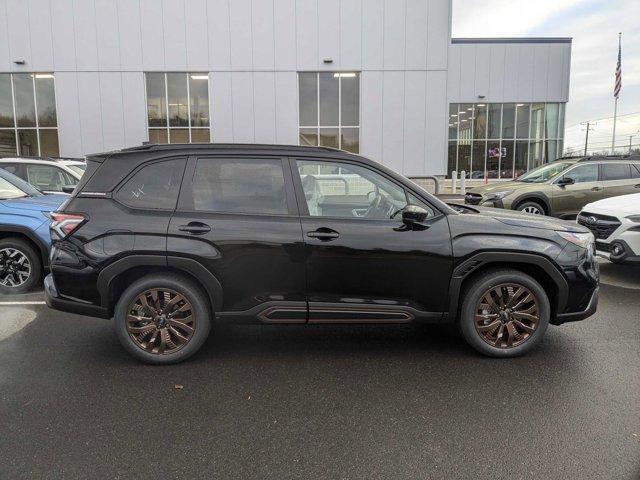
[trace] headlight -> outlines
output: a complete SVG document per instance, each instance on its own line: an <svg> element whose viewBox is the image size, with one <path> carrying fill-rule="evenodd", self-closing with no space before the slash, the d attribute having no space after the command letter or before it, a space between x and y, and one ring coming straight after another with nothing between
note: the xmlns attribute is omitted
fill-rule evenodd
<svg viewBox="0 0 640 480"><path fill-rule="evenodd" d="M589 249L590 245L594 243L595 239L592 233L578 233L562 231L556 231L557 234L564 239L582 248Z"/></svg>
<svg viewBox="0 0 640 480"><path fill-rule="evenodd" d="M640 215L630 215L632 216L627 216L626 218L631 221L636 223L640 223Z"/></svg>
<svg viewBox="0 0 640 480"><path fill-rule="evenodd" d="M509 195L514 191L512 190L506 190L502 191L494 192L487 194L486 198L489 199L501 199Z"/></svg>

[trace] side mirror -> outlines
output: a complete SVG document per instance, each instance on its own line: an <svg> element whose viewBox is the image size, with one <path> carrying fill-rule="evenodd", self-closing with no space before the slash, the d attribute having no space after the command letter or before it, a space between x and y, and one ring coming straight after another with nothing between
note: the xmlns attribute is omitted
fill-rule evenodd
<svg viewBox="0 0 640 480"><path fill-rule="evenodd" d="M422 230L429 228L429 225L425 223L430 213L424 208L417 205L409 204L402 209L402 219L405 229Z"/></svg>
<svg viewBox="0 0 640 480"><path fill-rule="evenodd" d="M563 177L557 181L557 185L562 186L571 185L575 183L574 179L573 179L570 177Z"/></svg>
<svg viewBox="0 0 640 480"><path fill-rule="evenodd" d="M75 186L63 186L62 188L62 192L67 194L71 194L75 190Z"/></svg>

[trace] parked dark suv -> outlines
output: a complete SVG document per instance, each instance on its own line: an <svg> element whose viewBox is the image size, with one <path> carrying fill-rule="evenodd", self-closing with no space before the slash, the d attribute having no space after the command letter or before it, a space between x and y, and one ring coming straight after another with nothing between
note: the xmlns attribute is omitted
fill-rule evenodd
<svg viewBox="0 0 640 480"><path fill-rule="evenodd" d="M287 146L191 145L145 146L89 157L86 174L63 209L53 214L51 271L44 284L48 306L63 311L114 319L117 335L128 352L150 363L172 363L188 358L203 345L213 322L256 322L266 324L456 322L468 343L483 354L505 358L526 352L540 341L549 323L556 325L588 317L596 310L598 281L592 234L580 225L513 212L464 207L451 208L401 176L379 164L353 154L327 148Z"/></svg>

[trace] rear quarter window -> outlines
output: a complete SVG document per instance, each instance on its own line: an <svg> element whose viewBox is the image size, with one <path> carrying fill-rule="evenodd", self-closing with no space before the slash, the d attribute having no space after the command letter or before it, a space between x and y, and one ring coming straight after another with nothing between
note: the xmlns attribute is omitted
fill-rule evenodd
<svg viewBox="0 0 640 480"><path fill-rule="evenodd" d="M135 173L118 189L115 195L115 199L123 204L133 208L167 210L175 209L186 162L185 158L148 164L144 166Z"/></svg>

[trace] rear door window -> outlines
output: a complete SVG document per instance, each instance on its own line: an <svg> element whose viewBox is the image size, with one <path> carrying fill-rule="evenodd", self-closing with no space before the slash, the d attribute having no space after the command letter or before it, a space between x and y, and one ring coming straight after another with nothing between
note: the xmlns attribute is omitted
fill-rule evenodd
<svg viewBox="0 0 640 480"><path fill-rule="evenodd" d="M640 177L640 164L631 164L631 172L632 178L637 179L639 179Z"/></svg>
<svg viewBox="0 0 640 480"><path fill-rule="evenodd" d="M225 213L264 214L283 215L289 212L286 198L285 183L282 159L220 158L198 158L193 179L193 209L199 211Z"/></svg>
<svg viewBox="0 0 640 480"><path fill-rule="evenodd" d="M77 183L76 179L66 172L55 166L35 164L30 164L26 166L28 182L40 189L44 191L50 191L61 192L65 186L75 186Z"/></svg>
<svg viewBox="0 0 640 480"><path fill-rule="evenodd" d="M626 180L631 178L630 164L618 163L603 163L602 165L603 181Z"/></svg>
<svg viewBox="0 0 640 480"><path fill-rule="evenodd" d="M117 192L115 196L116 200L128 206L135 208L165 210L174 210L175 208L186 163L186 159L177 159L159 162L146 165L136 172Z"/></svg>

